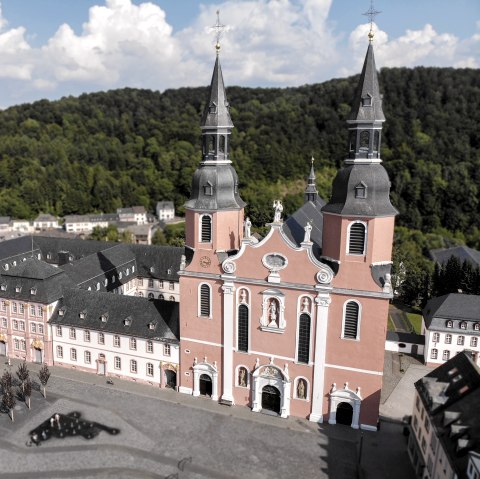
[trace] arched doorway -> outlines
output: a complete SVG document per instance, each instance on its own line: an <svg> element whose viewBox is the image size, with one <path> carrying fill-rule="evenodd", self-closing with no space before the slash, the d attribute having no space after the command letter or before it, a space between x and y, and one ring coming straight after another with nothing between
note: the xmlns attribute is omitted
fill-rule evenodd
<svg viewBox="0 0 480 479"><path fill-rule="evenodd" d="M175 389L176 387L177 382L176 381L176 372L169 369L168 368L165 372L166 382L165 387Z"/></svg>
<svg viewBox="0 0 480 479"><path fill-rule="evenodd" d="M206 374L202 374L199 379L199 387L200 395L202 396L206 396L211 397L212 395L212 380L210 376Z"/></svg>
<svg viewBox="0 0 480 479"><path fill-rule="evenodd" d="M262 390L262 409L264 409L275 412L280 415L280 399L281 401L280 391L276 387L269 385L265 385Z"/></svg>
<svg viewBox="0 0 480 479"><path fill-rule="evenodd" d="M345 425L350 426L352 425L353 413L353 408L351 404L344 402L338 404L336 411L336 420L337 424L341 424Z"/></svg>
<svg viewBox="0 0 480 479"><path fill-rule="evenodd" d="M38 364L42 364L43 360L43 354L42 350L38 348L34 348L33 350L34 354L34 362Z"/></svg>

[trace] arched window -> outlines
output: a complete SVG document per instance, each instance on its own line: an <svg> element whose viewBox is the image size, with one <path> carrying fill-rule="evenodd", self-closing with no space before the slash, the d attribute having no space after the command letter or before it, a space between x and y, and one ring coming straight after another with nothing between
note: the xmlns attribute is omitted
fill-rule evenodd
<svg viewBox="0 0 480 479"><path fill-rule="evenodd" d="M175 301L175 297L174 296L170 296L169 299L171 301Z"/></svg>
<svg viewBox="0 0 480 479"><path fill-rule="evenodd" d="M164 295L163 294L159 294L159 295L158 299L163 300L164 300Z"/></svg>
<svg viewBox="0 0 480 479"><path fill-rule="evenodd" d="M219 138L219 151L223 153L225 150L225 136L221 135Z"/></svg>
<svg viewBox="0 0 480 479"><path fill-rule="evenodd" d="M298 345L298 351L297 358L298 362L308 364L309 360L310 350L310 316L305 313L301 313L299 320Z"/></svg>
<svg viewBox="0 0 480 479"><path fill-rule="evenodd" d="M350 301L345 304L343 327L343 338L357 339L358 333L359 311L359 304L354 301Z"/></svg>
<svg viewBox="0 0 480 479"><path fill-rule="evenodd" d="M374 134L374 150L378 152L379 151L380 143L380 133L377 129Z"/></svg>
<svg viewBox="0 0 480 479"><path fill-rule="evenodd" d="M370 134L369 131L365 130L363 130L360 134L360 149L368 149L369 147Z"/></svg>
<svg viewBox="0 0 480 479"><path fill-rule="evenodd" d="M148 299L154 299L154 294L153 293L149 293L148 295Z"/></svg>
<svg viewBox="0 0 480 479"><path fill-rule="evenodd" d="M207 284L203 284L200 286L199 309L199 316L210 317L210 312L211 308L210 303L211 295L210 286Z"/></svg>
<svg viewBox="0 0 480 479"><path fill-rule="evenodd" d="M249 318L249 311L247 305L241 304L238 308L238 351L248 352L248 340Z"/></svg>
<svg viewBox="0 0 480 479"><path fill-rule="evenodd" d="M201 219L201 242L211 242L211 223L212 219L211 216L207 215L203 215Z"/></svg>
<svg viewBox="0 0 480 479"><path fill-rule="evenodd" d="M446 322L446 327L449 328L453 328L453 321L449 320L447 321Z"/></svg>
<svg viewBox="0 0 480 479"><path fill-rule="evenodd" d="M357 222L350 224L348 244L348 254L352 254L365 255L365 250L366 227L363 223Z"/></svg>

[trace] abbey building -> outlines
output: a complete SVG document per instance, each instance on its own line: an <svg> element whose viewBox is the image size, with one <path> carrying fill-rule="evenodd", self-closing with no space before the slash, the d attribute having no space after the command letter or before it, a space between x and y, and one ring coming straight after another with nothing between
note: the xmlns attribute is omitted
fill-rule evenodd
<svg viewBox="0 0 480 479"><path fill-rule="evenodd" d="M202 122L203 158L193 177L191 195L186 204L186 249L34 237L0 243L0 354L88 371L101 375L132 379L221 402L228 406L247 406L253 411L307 418L314 422L343 423L355 428L375 429L378 420L388 308L392 295L390 275L394 219L397 213L389 200L390 181L379 157L384 118L372 44L369 45L347 126L350 140L344 164L334 180L331 198L326 202L318 196L312 164L302 207L285 220L281 201L272 198L271 222L265 238L254 237L230 154L230 135L233 128L218 52Z"/></svg>

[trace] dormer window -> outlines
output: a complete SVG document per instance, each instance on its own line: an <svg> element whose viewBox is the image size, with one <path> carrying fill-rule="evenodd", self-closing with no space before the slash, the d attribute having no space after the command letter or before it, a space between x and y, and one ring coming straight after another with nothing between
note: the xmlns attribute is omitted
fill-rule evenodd
<svg viewBox="0 0 480 479"><path fill-rule="evenodd" d="M207 196L212 196L213 194L213 185L209 182L208 181L206 185L204 185L204 194Z"/></svg>
<svg viewBox="0 0 480 479"><path fill-rule="evenodd" d="M480 331L480 323L475 323L473 326L474 331Z"/></svg>
<svg viewBox="0 0 480 479"><path fill-rule="evenodd" d="M156 326L156 323L152 322L151 321L148 325L149 329L151 330L155 330Z"/></svg>
<svg viewBox="0 0 480 479"><path fill-rule="evenodd" d="M33 295L36 295L37 291L37 289L35 288L31 288L30 292L32 296Z"/></svg>
<svg viewBox="0 0 480 479"><path fill-rule="evenodd" d="M154 273L155 271L155 269L152 265L149 270L151 272L149 273Z"/></svg>
<svg viewBox="0 0 480 479"><path fill-rule="evenodd" d="M4 283L3 282L0 286L1 291L6 291L7 289L7 285Z"/></svg>
<svg viewBox="0 0 480 479"><path fill-rule="evenodd" d="M100 320L104 323L106 323L108 319L108 314L106 313L104 314L102 314L100 319L102 319Z"/></svg>
<svg viewBox="0 0 480 479"><path fill-rule="evenodd" d="M87 314L86 311L81 311L79 314L79 318L83 320L84 319L85 319Z"/></svg>
<svg viewBox="0 0 480 479"><path fill-rule="evenodd" d="M355 198L358 199L366 199L367 197L367 186L363 181L355 186Z"/></svg>
<svg viewBox="0 0 480 479"><path fill-rule="evenodd" d="M367 96L363 98L362 99L362 106L365 107L371 107L372 105L372 96L369 94L367 94Z"/></svg>
<svg viewBox="0 0 480 479"><path fill-rule="evenodd" d="M167 271L167 273L169 276L172 272L172 270L170 267Z"/></svg>
<svg viewBox="0 0 480 479"><path fill-rule="evenodd" d="M449 328L453 328L453 321L449 320L447 321L446 322L446 327Z"/></svg>
<svg viewBox="0 0 480 479"><path fill-rule="evenodd" d="M123 276L122 272L120 272L119 275L119 280L121 280Z"/></svg>
<svg viewBox="0 0 480 479"><path fill-rule="evenodd" d="M131 317L128 317L124 319L124 325L126 326L130 326L132 322L132 321Z"/></svg>
<svg viewBox="0 0 480 479"><path fill-rule="evenodd" d="M4 266L4 270L8 271L9 269L9 265L7 262Z"/></svg>
<svg viewBox="0 0 480 479"><path fill-rule="evenodd" d="M59 311L59 316L64 316L65 314L65 308L61 308Z"/></svg>
<svg viewBox="0 0 480 479"><path fill-rule="evenodd" d="M20 293L22 289L23 288L19 285L18 284L15 288L15 292Z"/></svg>
<svg viewBox="0 0 480 479"><path fill-rule="evenodd" d="M460 325L460 329L462 329L466 330L467 328L467 323L465 321L461 321L463 322L460 322L459 327Z"/></svg>

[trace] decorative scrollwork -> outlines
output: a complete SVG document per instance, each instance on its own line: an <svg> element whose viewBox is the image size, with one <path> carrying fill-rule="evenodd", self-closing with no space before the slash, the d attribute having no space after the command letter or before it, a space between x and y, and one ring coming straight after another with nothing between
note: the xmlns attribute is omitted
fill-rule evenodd
<svg viewBox="0 0 480 479"><path fill-rule="evenodd" d="M317 279L319 283L324 284L328 284L332 281L333 277L333 275L330 271L324 270L320 270L317 274Z"/></svg>
<svg viewBox="0 0 480 479"><path fill-rule="evenodd" d="M222 268L225 273L230 274L234 273L236 270L236 265L234 262L226 260L222 264Z"/></svg>

